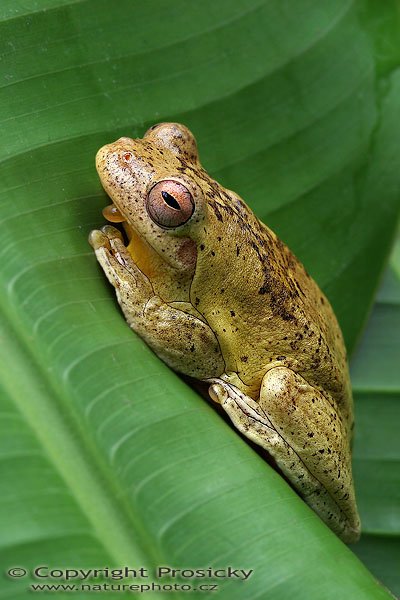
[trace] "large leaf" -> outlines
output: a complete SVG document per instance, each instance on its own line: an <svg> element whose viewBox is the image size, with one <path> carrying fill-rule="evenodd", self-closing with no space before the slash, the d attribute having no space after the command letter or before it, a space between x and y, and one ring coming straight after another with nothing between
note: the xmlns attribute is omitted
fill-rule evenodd
<svg viewBox="0 0 400 600"><path fill-rule="evenodd" d="M220 580L220 597L329 598L388 598L353 554L334 536L288 487L211 409L164 366L126 326L87 244L88 230L101 224L100 210L105 201L92 163L96 148L122 134L141 135L148 125L161 120L184 121L197 135L204 164L215 177L238 192L290 244L331 298L343 327L348 346L352 347L367 313L392 238L398 207L399 173L397 142L400 127L397 110L400 88L395 51L378 52L382 31L392 32L396 3L387 3L381 14L364 2L301 0L295 3L256 0L185 2L120 0L116 6L107 1L3 0L0 9L2 159L2 359L0 363L3 410L2 465L5 488L0 502L4 566L32 566L39 563L57 567L173 565L177 567L234 567L255 569L249 581ZM28 579L5 581L5 597L25 597Z"/></svg>
<svg viewBox="0 0 400 600"><path fill-rule="evenodd" d="M355 393L358 425L354 451L354 467L364 534L361 542L353 549L369 566L396 594L400 595L400 442L398 427L400 416L400 376L399 369L400 347L400 240L399 236L370 320L361 344L352 361L352 379Z"/></svg>

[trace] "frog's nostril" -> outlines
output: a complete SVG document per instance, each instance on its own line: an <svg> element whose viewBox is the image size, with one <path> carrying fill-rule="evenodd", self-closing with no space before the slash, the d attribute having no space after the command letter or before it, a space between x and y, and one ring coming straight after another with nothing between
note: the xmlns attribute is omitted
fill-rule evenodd
<svg viewBox="0 0 400 600"><path fill-rule="evenodd" d="M122 137L117 140L119 142L133 142L133 139L128 137Z"/></svg>

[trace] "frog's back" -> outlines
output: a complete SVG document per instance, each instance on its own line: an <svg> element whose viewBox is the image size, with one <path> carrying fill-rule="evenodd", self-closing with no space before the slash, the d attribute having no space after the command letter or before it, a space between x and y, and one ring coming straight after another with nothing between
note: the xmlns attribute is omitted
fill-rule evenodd
<svg viewBox="0 0 400 600"><path fill-rule="evenodd" d="M225 194L216 201L214 193L209 199L211 225L205 230L198 258L199 263L192 286L192 296L199 311L203 313L218 338L228 372L236 373L245 393L257 399L263 375L271 368L279 365L286 366L301 375L312 386L332 394L348 424L352 422L352 403L345 347L339 325L328 300L291 250L265 225L258 220L246 204L233 192L225 189ZM225 266L217 268L218 259Z"/></svg>
<svg viewBox="0 0 400 600"><path fill-rule="evenodd" d="M341 330L330 303L317 284L304 267L287 246L264 224L260 224L268 251L268 258L264 259L270 268L264 281L265 293L264 319L261 320L268 343L262 362L265 370L278 363L288 367L302 376L309 384L323 392L331 394L350 427L352 423L352 400L345 346Z"/></svg>

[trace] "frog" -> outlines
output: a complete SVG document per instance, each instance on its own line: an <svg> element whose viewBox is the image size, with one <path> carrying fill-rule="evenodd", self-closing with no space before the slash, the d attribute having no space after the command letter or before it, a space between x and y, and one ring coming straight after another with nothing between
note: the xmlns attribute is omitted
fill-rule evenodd
<svg viewBox="0 0 400 600"><path fill-rule="evenodd" d="M96 156L96 167L101 183L112 202L102 212L109 224L90 232L89 239L99 263L115 292L127 323L170 368L206 385L212 403L216 402L241 434L259 448L296 492L345 544L357 541L360 534L360 522L356 503L351 464L351 446L354 422L352 394L344 338L331 304L300 261L283 241L259 219L239 195L215 181L201 165L195 137L187 127L178 123L158 123L146 131L142 138L121 137L99 149Z"/></svg>

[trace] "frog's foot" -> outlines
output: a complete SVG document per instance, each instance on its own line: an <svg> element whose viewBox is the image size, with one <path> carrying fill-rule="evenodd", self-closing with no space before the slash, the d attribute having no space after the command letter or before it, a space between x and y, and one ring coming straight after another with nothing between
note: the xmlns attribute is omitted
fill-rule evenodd
<svg viewBox="0 0 400 600"><path fill-rule="evenodd" d="M92 230L89 236L89 242L94 249L97 259L104 271L110 283L115 287L118 299L123 309L125 304L133 305L132 304L134 294L134 304L141 305L151 298L154 294L152 286L148 279L135 264L123 241L122 235L119 230L114 227L106 224L101 230Z"/></svg>
<svg viewBox="0 0 400 600"><path fill-rule="evenodd" d="M275 367L266 373L262 382L259 401L255 401L244 394L236 387L220 379L212 379L209 391L212 399L220 403L238 429L248 438L268 451L295 489L325 522L348 544L358 540L360 526L355 501L351 474L350 453L347 433L332 400L310 386L302 377L285 367Z"/></svg>
<svg viewBox="0 0 400 600"><path fill-rule="evenodd" d="M167 304L155 293L149 280L136 265L124 243L120 232L114 227L107 225L100 230L92 231L88 240L94 249L98 260L111 284L115 287L117 298L127 321L132 329L142 337L160 358L177 371L183 371L194 378L203 379L214 373L222 372L224 365L218 341L210 327L195 315L185 312L185 308L194 309L189 303L181 302Z"/></svg>
<svg viewBox="0 0 400 600"><path fill-rule="evenodd" d="M287 461L292 457L293 453L290 447L274 427L267 413L259 403L240 391L237 387L218 378L213 378L207 381L211 384L209 388L209 394L212 400L220 404L229 416L235 427L249 439L258 445L266 449L275 459L278 463Z"/></svg>

